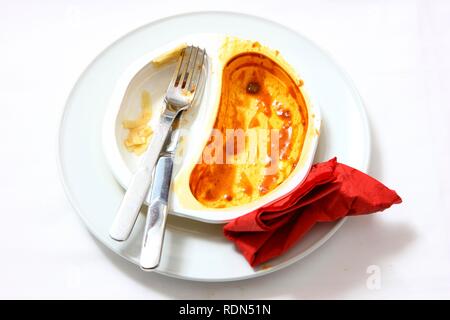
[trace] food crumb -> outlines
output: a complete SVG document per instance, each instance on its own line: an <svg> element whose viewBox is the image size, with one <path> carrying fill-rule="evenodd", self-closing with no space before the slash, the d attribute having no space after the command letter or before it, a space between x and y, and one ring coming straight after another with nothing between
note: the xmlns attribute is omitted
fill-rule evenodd
<svg viewBox="0 0 450 320"><path fill-rule="evenodd" d="M148 126L148 122L151 117L151 102L150 95L148 91L144 90L141 95L141 112L138 118L134 120L124 120L122 123L123 128L128 129L128 134L125 140L124 139L124 144L127 150L137 155L140 155L145 152L148 146L149 139L152 134L152 129Z"/></svg>
<svg viewBox="0 0 450 320"><path fill-rule="evenodd" d="M256 94L260 91L260 87L259 83L253 81L248 83L246 89L247 93L252 94Z"/></svg>

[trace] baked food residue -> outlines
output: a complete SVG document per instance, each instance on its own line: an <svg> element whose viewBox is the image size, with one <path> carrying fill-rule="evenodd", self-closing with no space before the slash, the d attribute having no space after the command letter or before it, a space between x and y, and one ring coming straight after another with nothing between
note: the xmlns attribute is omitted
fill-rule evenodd
<svg viewBox="0 0 450 320"><path fill-rule="evenodd" d="M128 134L125 140L124 139L124 144L127 150L137 155L143 154L147 149L149 141L153 131L148 125L148 123L151 118L151 98L149 92L144 89L141 94L141 111L137 119L131 120L124 120L122 123L123 128L128 129Z"/></svg>

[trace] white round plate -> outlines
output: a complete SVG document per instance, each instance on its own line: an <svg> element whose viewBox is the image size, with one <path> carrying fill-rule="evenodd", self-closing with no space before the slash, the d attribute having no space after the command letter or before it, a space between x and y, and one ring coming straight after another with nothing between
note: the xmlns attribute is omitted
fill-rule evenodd
<svg viewBox="0 0 450 320"><path fill-rule="evenodd" d="M59 162L62 181L69 200L94 236L109 248L129 261L138 264L144 218L140 215L129 241L119 243L109 238L108 231L124 192L111 173L102 151L102 121L117 78L130 63L147 52L155 49L173 40L191 33L211 32L222 33L263 42L280 51L289 63L299 67L299 72L308 84L309 92L320 105L322 114L321 134L315 161L324 161L337 155L339 161L366 172L370 155L370 137L368 123L361 99L350 79L329 56L308 39L281 25L264 19L236 13L204 12L180 15L153 22L134 31L115 42L96 58L83 73L69 96L62 118L59 135ZM222 234L222 226L193 221L175 216L169 216L161 264L156 272L179 278L201 281L230 281L254 277L278 270L304 257L316 249L331 237L345 220L334 223L324 223L317 226L304 238L284 255L257 268L250 267L244 258Z"/></svg>

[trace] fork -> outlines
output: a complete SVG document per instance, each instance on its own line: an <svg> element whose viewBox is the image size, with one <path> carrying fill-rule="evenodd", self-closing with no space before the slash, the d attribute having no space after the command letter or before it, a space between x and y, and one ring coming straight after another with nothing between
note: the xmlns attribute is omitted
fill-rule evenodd
<svg viewBox="0 0 450 320"><path fill-rule="evenodd" d="M118 241L123 241L128 238L133 228L147 193L151 184L153 171L161 150L174 120L180 112L187 110L192 104L197 93L202 90L205 79L201 75L206 58L206 54L205 50L192 46L188 46L181 52L174 75L168 87L164 101L165 106L146 152L143 154L142 159L129 184L126 192L122 200L113 223L109 231L111 238Z"/></svg>

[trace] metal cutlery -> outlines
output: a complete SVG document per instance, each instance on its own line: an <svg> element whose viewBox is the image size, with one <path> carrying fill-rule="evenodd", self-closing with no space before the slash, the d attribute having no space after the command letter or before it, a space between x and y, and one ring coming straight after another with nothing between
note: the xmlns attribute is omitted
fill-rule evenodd
<svg viewBox="0 0 450 320"><path fill-rule="evenodd" d="M148 207L140 258L140 265L143 270L150 271L154 269L159 265L164 237L167 214L168 199L171 182L174 158L179 137L179 132L178 128L181 114L175 120L173 124L171 133L163 148L155 168L154 177L151 189L147 196Z"/></svg>
<svg viewBox="0 0 450 320"><path fill-rule="evenodd" d="M126 192L117 212L115 219L110 229L109 234L114 240L123 241L128 238L133 228L152 181L153 170L158 159L162 148L174 120L180 112L184 111L191 106L195 98L203 88L205 79L202 75L203 67L206 61L206 54L205 50L190 45L183 50L178 61L176 70L167 90L165 98L165 107L161 115L158 126L154 130L154 134L148 147L147 151L143 154L141 163L133 175Z"/></svg>

